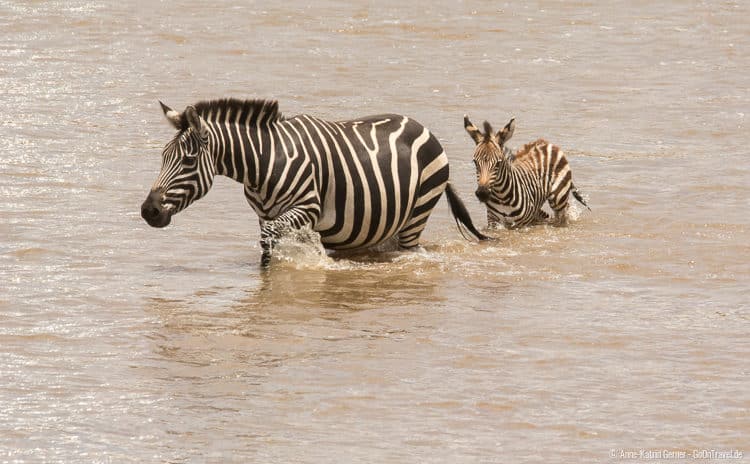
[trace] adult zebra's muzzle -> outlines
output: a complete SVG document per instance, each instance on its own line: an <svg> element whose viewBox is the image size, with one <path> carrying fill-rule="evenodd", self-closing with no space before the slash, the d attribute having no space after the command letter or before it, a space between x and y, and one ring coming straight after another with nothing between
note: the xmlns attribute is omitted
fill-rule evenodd
<svg viewBox="0 0 750 464"><path fill-rule="evenodd" d="M159 228L167 226L171 220L171 210L164 208L162 204L162 192L152 190L141 206L141 216L150 226Z"/></svg>

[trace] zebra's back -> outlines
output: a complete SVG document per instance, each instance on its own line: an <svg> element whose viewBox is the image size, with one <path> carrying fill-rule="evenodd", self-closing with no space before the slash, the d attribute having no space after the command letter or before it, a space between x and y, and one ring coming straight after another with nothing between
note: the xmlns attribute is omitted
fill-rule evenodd
<svg viewBox="0 0 750 464"><path fill-rule="evenodd" d="M543 139L538 139L525 145L517 151L511 164L514 175L516 185L525 190L524 195L526 199L524 207L516 209L517 216L514 220L517 226L531 224L546 216L540 212L545 202L549 202L555 212L567 208L568 195L572 185L572 177L570 168L562 149L556 145L550 143Z"/></svg>
<svg viewBox="0 0 750 464"><path fill-rule="evenodd" d="M372 246L405 231L411 225L410 220L420 215L427 216L444 189L449 175L447 158L436 138L418 122L397 114L383 114L346 121L330 122L305 115L293 117L282 123L310 135L306 141L316 172L321 204L321 214L315 229L320 233L323 244L332 250ZM421 232L423 225L412 231Z"/></svg>
<svg viewBox="0 0 750 464"><path fill-rule="evenodd" d="M563 151L556 145L550 143L543 139L539 139L525 145L517 151L511 164L515 170L524 171L538 180L538 185L542 190L541 194L545 197L559 188L563 184L570 184L571 180L570 168Z"/></svg>

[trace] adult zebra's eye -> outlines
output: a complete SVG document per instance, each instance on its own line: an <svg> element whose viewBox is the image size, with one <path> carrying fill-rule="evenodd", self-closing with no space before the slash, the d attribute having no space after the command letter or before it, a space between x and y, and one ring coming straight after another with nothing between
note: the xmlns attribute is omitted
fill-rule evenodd
<svg viewBox="0 0 750 464"><path fill-rule="evenodd" d="M197 160L198 158L197 154L187 154L183 157L182 162L182 164L187 167L193 167L197 164Z"/></svg>

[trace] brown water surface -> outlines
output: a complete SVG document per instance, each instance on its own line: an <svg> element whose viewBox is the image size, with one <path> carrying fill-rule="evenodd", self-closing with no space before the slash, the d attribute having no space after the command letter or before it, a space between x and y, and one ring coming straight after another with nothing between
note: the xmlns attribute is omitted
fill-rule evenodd
<svg viewBox="0 0 750 464"><path fill-rule="evenodd" d="M262 2L237 6L234 2L0 2L0 462L499 462L620 462L623 450L737 450L750 455L750 222L747 205L750 96L750 4L738 1L468 2ZM483 210L473 197L472 143L461 127L463 114L499 125L516 116L516 146L542 136L562 146L593 212L575 206L569 228L538 227L519 231L497 230L498 242L483 245L462 241L443 201L429 220L421 252L321 257L314 247L286 243L269 273L260 272L257 220L236 183L219 178L210 194L181 214L164 231L148 228L138 210L158 172L161 148L172 135L156 99L178 108L202 99L226 96L276 98L286 114L308 113L335 120L393 111L416 118L439 136L452 162L452 177L477 222L484 225Z"/></svg>

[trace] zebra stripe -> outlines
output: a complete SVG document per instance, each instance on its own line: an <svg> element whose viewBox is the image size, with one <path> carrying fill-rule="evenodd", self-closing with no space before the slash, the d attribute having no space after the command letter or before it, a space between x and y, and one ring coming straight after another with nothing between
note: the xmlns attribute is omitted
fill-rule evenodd
<svg viewBox="0 0 750 464"><path fill-rule="evenodd" d="M261 238L266 262L274 242L287 231L308 224L320 234L323 245L332 249L347 249L373 246L395 236L404 249L417 246L428 217L448 183L449 171L447 157L434 135L414 120L395 114L373 116L350 121L330 122L307 115L285 118L279 113L276 101L227 99L201 102L179 114L162 104L166 117L180 131L165 147L162 157L162 168L149 197L142 207L142 215L152 226L161 227L169 223L169 218L206 194L217 174L227 176L243 184L246 199L261 220ZM480 239L485 239L473 226L467 212L455 194L451 192L451 212Z"/></svg>

